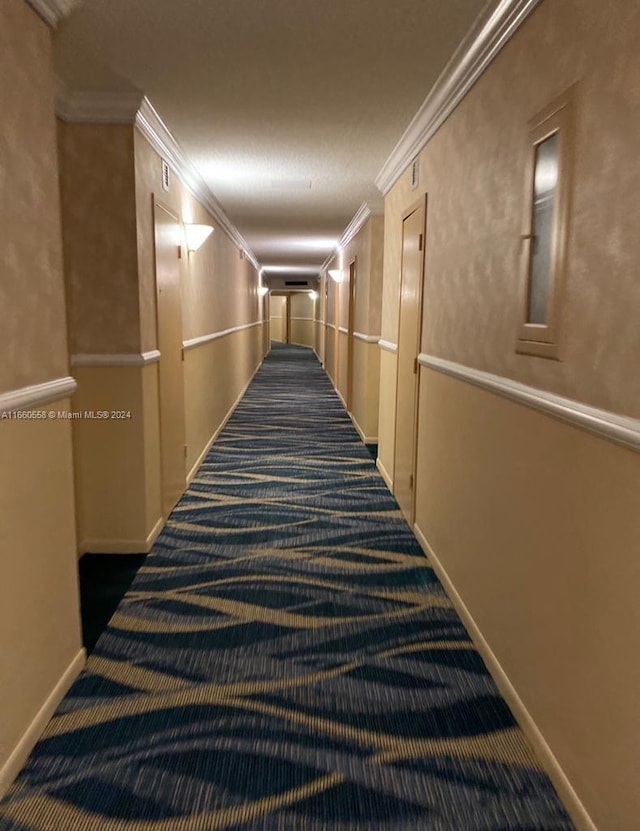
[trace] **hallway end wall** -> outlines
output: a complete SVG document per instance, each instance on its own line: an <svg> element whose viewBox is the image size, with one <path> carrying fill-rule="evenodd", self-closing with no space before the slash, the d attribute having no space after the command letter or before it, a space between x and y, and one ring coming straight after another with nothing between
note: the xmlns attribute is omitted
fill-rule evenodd
<svg viewBox="0 0 640 831"><path fill-rule="evenodd" d="M630 103L630 79L637 75L640 13L635 3L625 0L612 12L596 0L542 3L508 43L419 155L419 187L413 190L408 168L386 196L382 339L397 345L403 214L422 194L428 193L422 354L460 368L455 378L421 365L416 483L416 528L466 609L550 753L551 771L580 828L632 828L640 812L635 773L640 765L637 695L640 684L636 663L630 657L640 651L639 573L640 454L469 382L476 370L547 393L637 420L640 415L640 389L636 382L640 335L634 311L640 306L637 263L640 258L637 149L633 137L640 133L640 108ZM525 166L529 152L528 119L577 81L577 113L562 361L515 353L520 311L519 260ZM381 351L380 462L393 482L396 356L391 349Z"/></svg>

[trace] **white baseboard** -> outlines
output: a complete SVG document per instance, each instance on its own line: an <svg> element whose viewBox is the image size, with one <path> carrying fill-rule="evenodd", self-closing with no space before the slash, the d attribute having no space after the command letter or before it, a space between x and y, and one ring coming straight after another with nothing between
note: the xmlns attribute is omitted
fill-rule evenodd
<svg viewBox="0 0 640 831"><path fill-rule="evenodd" d="M393 481L391 477L379 457L376 460L376 466L389 490L393 495Z"/></svg>
<svg viewBox="0 0 640 831"><path fill-rule="evenodd" d="M555 756L515 688L482 633L439 559L419 526L415 524L413 528L416 537L466 628L497 686L550 778L570 816L580 831L598 831Z"/></svg>
<svg viewBox="0 0 640 831"><path fill-rule="evenodd" d="M91 538L83 540L79 546L79 556L89 552L99 554L121 554L125 555L147 553L149 552L164 527L166 520L160 517L156 522L152 530L146 538L137 540L124 539L109 539Z"/></svg>
<svg viewBox="0 0 640 831"><path fill-rule="evenodd" d="M258 364L248 380L226 414L221 423L207 443L192 467L187 477L187 488L196 476L198 470L206 456L231 416L243 397L258 371L262 367L263 359Z"/></svg>
<svg viewBox="0 0 640 831"><path fill-rule="evenodd" d="M23 767L35 745L45 729L58 706L83 668L86 662L86 651L83 647L78 652L48 696L40 709L0 770L0 798L5 794Z"/></svg>
<svg viewBox="0 0 640 831"><path fill-rule="evenodd" d="M378 444L378 437L371 437L367 436L361 428L353 414L349 413L351 419L353 424L361 439L365 444Z"/></svg>

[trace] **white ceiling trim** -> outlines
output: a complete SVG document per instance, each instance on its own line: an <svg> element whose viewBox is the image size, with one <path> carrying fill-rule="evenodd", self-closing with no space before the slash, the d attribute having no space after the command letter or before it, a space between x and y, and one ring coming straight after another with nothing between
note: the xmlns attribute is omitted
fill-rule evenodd
<svg viewBox="0 0 640 831"><path fill-rule="evenodd" d="M195 197L207 209L214 219L241 251L257 271L261 268L251 249L236 227L227 216L222 207L182 149L147 97L138 92L112 93L72 92L59 83L56 101L56 114L64 121L75 123L121 124L134 124Z"/></svg>
<svg viewBox="0 0 640 831"><path fill-rule="evenodd" d="M382 200L374 202L364 202L358 209L340 238L338 242L337 248L344 248L351 242L372 216L381 215L384 211L384 205ZM320 268L320 274L325 273L332 260L337 256L335 248L328 256Z"/></svg>
<svg viewBox="0 0 640 831"><path fill-rule="evenodd" d="M121 124L133 124L144 97L141 92L112 93L106 92L74 92L66 88L59 80L57 84L56 107L56 115L64 121L74 123Z"/></svg>
<svg viewBox="0 0 640 831"><path fill-rule="evenodd" d="M457 50L412 120L376 178L376 185L383 194L387 193L461 101L498 53L542 0L501 0L489 14L483 14Z"/></svg>
<svg viewBox="0 0 640 831"><path fill-rule="evenodd" d="M77 0L26 0L29 4L46 23L54 29L62 19L70 13L73 8L77 3Z"/></svg>

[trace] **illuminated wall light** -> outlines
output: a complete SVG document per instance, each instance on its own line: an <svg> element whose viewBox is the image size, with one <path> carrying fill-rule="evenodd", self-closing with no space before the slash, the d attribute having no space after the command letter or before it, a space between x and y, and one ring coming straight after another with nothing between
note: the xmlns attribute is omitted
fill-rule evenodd
<svg viewBox="0 0 640 831"><path fill-rule="evenodd" d="M214 230L213 226L202 224L196 224L186 223L184 227L186 236L188 250L191 252L198 250L207 238L211 235Z"/></svg>
<svg viewBox="0 0 640 831"><path fill-rule="evenodd" d="M314 301L318 299L319 295L317 291L313 290L309 292L309 296L312 301Z"/></svg>
<svg viewBox="0 0 640 831"><path fill-rule="evenodd" d="M266 286L259 286L258 288L258 292L259 296L263 297L269 293L269 288Z"/></svg>
<svg viewBox="0 0 640 831"><path fill-rule="evenodd" d="M344 279L344 272L339 269L329 269L328 272L329 276L337 283L341 283Z"/></svg>

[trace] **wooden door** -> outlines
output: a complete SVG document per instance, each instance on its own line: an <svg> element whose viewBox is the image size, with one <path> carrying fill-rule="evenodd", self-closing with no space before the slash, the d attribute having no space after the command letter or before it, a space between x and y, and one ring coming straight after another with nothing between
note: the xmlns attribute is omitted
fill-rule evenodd
<svg viewBox="0 0 640 831"><path fill-rule="evenodd" d="M417 357L420 349L422 314L422 297L426 211L426 201L420 201L403 219L400 305L398 345L394 477L394 494L405 517L412 526L414 520L415 500L415 458L417 427L418 373Z"/></svg>
<svg viewBox="0 0 640 831"><path fill-rule="evenodd" d="M159 391L162 497L162 511L166 519L186 488L186 462L182 320L179 251L179 219L158 203L154 203L156 288L157 292L157 320L158 348L161 354L159 365Z"/></svg>

